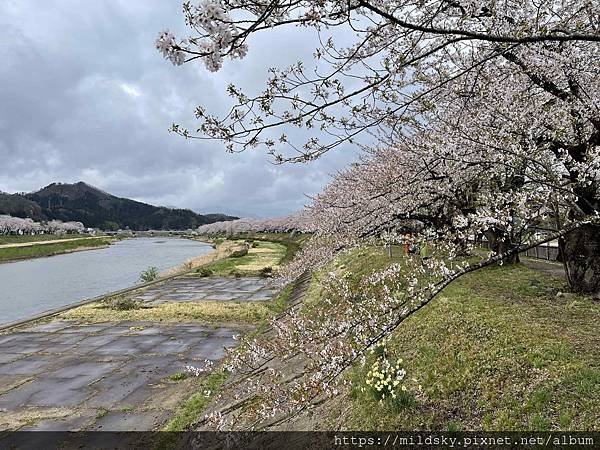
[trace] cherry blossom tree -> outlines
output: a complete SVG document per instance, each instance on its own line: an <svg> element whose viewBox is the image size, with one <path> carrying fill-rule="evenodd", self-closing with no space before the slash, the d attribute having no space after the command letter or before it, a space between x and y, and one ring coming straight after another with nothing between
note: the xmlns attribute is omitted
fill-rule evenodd
<svg viewBox="0 0 600 450"><path fill-rule="evenodd" d="M323 44L314 52L318 68L310 72L303 60L289 68L271 69L265 90L256 96L248 95L233 85L228 90L235 103L226 117L216 117L201 107L197 107L198 135L174 124L173 130L187 137L224 140L231 152L264 145L277 161L311 161L333 148L356 142L362 135L391 146L416 133L431 120L432 110L452 109L450 102L480 99L481 110L471 106L470 128L462 125L463 132L473 135L475 130L484 130L488 119L496 120L496 131L501 121L500 114L510 113L511 103L504 102L503 110L489 111L495 101L485 100L483 92L509 95L518 101L523 122L512 121L514 128L525 129L530 117L543 117L548 123L538 123L534 145L555 153L566 152L571 160L569 176L574 181L578 204L568 213L573 216L589 215L597 210L597 185L578 176L587 172L599 140L600 126L597 113L598 69L589 62L599 60L598 12L588 0L570 2L430 1L356 1L332 2L229 1L207 0L195 5L184 3L184 14L193 34L179 41L169 32L160 33L156 46L173 64L202 60L210 71L219 70L225 58L244 58L253 34L293 26L314 29ZM600 282L585 282L586 273L600 269L600 261L594 261L594 252L580 246L600 233L592 225L582 227L561 241L573 288L589 292ZM285 130L291 127L307 128L310 134L304 142L290 141ZM498 249L510 238L504 231L491 229L485 230ZM479 137L479 145L494 145L500 136L491 133ZM339 47L335 40L341 37L354 37L354 44ZM495 145L496 156L506 157L511 151Z"/></svg>
<svg viewBox="0 0 600 450"><path fill-rule="evenodd" d="M64 223L61 221L55 220L44 223L38 223L29 218L24 218L14 217L7 215L0 215L0 234L33 234L46 233L58 234L81 233L85 232L85 226L80 222L68 222Z"/></svg>
<svg viewBox="0 0 600 450"><path fill-rule="evenodd" d="M204 0L193 6L189 1L184 4L185 19L193 33L180 41L169 31L160 32L156 45L158 50L175 65L200 60L211 71L220 70L225 58L240 59L246 55L252 35L284 27L314 28L323 45L315 51L319 70L311 71L303 61L284 69L271 69L265 90L256 96L247 95L232 84L227 90L236 103L225 117L215 117L200 106L195 112L200 123L197 137L223 139L233 152L263 144L280 160L304 161L313 159L332 148L352 141L362 132L384 133L408 126L439 93L439 88L498 59L507 58L521 71L550 72L555 68L556 58L538 58L551 46L561 47L563 55L572 52L583 55L600 41L598 34L598 12L588 0L558 3L551 1L412 1L284 1ZM314 130L304 143L290 141L281 128L286 125ZM334 42L339 37L354 37L354 44L341 48ZM176 124L173 130L191 138L192 133ZM522 53L527 53L542 63L533 65ZM294 150L292 155L286 155L282 149L287 146Z"/></svg>
<svg viewBox="0 0 600 450"><path fill-rule="evenodd" d="M559 238L571 287L587 294L600 292L600 13L594 2L429 0L419 1L230 1L204 0L196 6L184 3L184 13L193 35L179 41L169 32L160 33L156 47L175 65L201 60L210 71L218 71L226 58L243 59L255 33L295 26L314 30L322 44L315 52L315 70L308 69L305 60L287 68L271 68L264 91L251 96L232 84L228 90L234 106L221 118L198 106L196 134L176 124L172 130L188 138L223 140L232 153L263 145L277 162L309 162L334 149L357 143L365 147L365 156L335 177L309 208L315 236L285 271L288 281L315 267L327 267L335 257L358 247L401 241L408 230L419 247L431 243L431 255L426 260L412 256L369 275L353 287L340 269L331 271L324 282L324 301L290 311L286 322L273 322L276 339L247 341L229 366L243 373L260 371L273 357L302 353L308 361L304 372L285 390L277 385L283 375L271 370L265 382L247 386L262 400L256 414L263 421L276 411L288 416L304 410L324 396L336 395L344 370L364 358L365 352L387 338L406 318L429 303L444 288L459 277L492 264L515 261L520 251ZM494 247L479 259L462 257L473 250L473 240L484 233ZM306 128L305 140L291 139L289 129ZM341 47L336 42L351 38L353 43Z"/></svg>

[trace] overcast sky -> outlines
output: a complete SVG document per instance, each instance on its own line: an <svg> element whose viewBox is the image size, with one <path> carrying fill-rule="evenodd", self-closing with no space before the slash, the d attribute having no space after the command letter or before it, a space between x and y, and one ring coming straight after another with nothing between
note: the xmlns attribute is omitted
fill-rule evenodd
<svg viewBox="0 0 600 450"><path fill-rule="evenodd" d="M0 190L5 192L34 191L54 181L67 182L84 181L116 195L155 204L190 208L200 212L223 212L264 217L285 214L299 209L308 201L305 196L317 194L333 173L355 157L349 149L337 151L310 165L273 166L262 150L235 155L226 154L221 142L189 141L167 132L173 121L194 129L193 110L200 103L216 113L230 103L224 91L229 81L248 87L251 93L260 90L268 66L292 63L299 56L310 57L315 47L306 36L293 29L252 41L249 55L241 62L227 61L223 70L215 74L207 72L201 63L174 67L155 50L154 41L159 31L166 27L181 37L185 32L180 0L55 0L0 0Z"/></svg>

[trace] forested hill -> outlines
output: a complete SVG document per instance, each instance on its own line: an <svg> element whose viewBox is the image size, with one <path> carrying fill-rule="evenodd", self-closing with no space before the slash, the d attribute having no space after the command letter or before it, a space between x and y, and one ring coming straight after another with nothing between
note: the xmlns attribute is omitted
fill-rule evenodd
<svg viewBox="0 0 600 450"><path fill-rule="evenodd" d="M236 219L236 217L219 214L200 215L188 209L175 209L164 207L158 207L129 199L117 197L82 182L72 184L53 183L36 192L25 194L0 194L0 214L8 214L19 217L30 217L36 220L46 220L79 221L90 227L96 227L109 230L129 228L133 230L164 229L193 229L201 225L219 221Z"/></svg>
<svg viewBox="0 0 600 450"><path fill-rule="evenodd" d="M0 214L6 214L15 217L28 218L38 221L45 219L42 210L39 204L26 198L22 195L16 194L11 194L0 192Z"/></svg>

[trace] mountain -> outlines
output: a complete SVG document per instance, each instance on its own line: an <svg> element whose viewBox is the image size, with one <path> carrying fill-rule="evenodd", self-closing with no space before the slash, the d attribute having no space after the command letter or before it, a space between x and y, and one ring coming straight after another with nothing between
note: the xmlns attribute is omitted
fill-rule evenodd
<svg viewBox="0 0 600 450"><path fill-rule="evenodd" d="M192 229L204 224L225 220L232 220L237 218L221 214L200 215L188 209L158 207L129 199L117 197L83 182L72 184L53 183L36 192L25 194L0 194L0 214L4 213L41 220L81 221L88 227L100 228L109 230L129 228L133 230L164 229Z"/></svg>

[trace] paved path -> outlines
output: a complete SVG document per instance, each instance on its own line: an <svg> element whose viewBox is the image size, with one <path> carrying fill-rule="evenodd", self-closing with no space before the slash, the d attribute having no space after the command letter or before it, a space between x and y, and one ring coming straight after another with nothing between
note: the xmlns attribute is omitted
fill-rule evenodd
<svg viewBox="0 0 600 450"><path fill-rule="evenodd" d="M216 361L223 357L225 349L236 345L233 335L240 332L229 328L202 326L198 324L162 324L143 322L128 322L81 325L66 321L54 321L43 324L20 328L16 331L0 334L0 430L10 429L55 431L60 430L151 430L163 424L189 396L199 381L194 378L174 382L167 377L185 371L186 364L201 367L206 359ZM230 279L187 277L174 280L150 289L142 295L147 302L178 301L201 301L205 299L231 301L265 300L276 293L263 279Z"/></svg>
<svg viewBox="0 0 600 450"><path fill-rule="evenodd" d="M565 266L561 263L531 258L521 258L522 263L526 266L532 269L544 272L549 274L566 282L566 277L564 267Z"/></svg>
<svg viewBox="0 0 600 450"><path fill-rule="evenodd" d="M132 298L149 303L161 303L170 301L185 302L192 302L205 300L218 301L263 301L271 299L277 293L277 289L269 285L267 280L260 278L242 278L234 279L230 278L208 277L188 276L175 279L163 285L157 285Z"/></svg>

